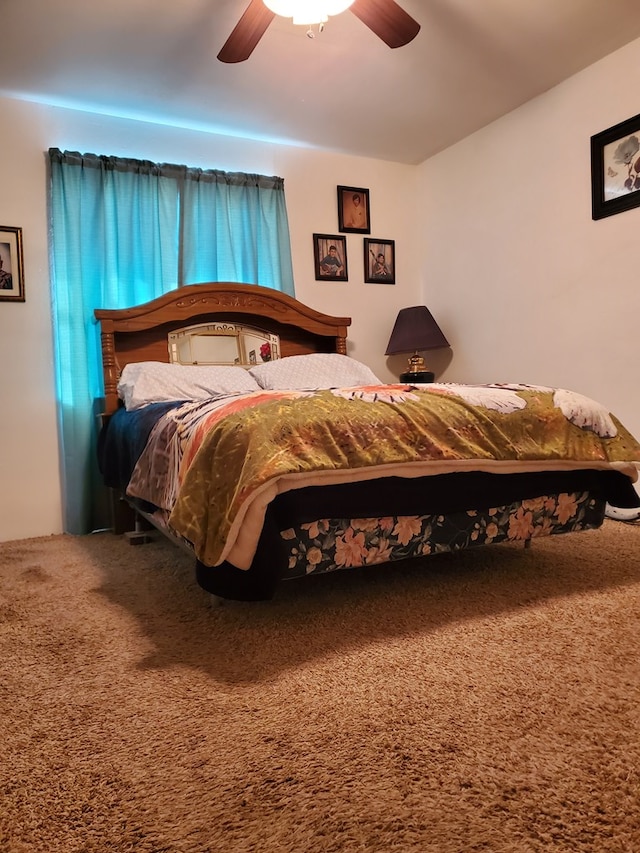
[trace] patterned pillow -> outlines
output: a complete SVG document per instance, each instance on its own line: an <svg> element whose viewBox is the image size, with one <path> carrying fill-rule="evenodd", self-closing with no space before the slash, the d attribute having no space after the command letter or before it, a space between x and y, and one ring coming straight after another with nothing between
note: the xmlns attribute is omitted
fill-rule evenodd
<svg viewBox="0 0 640 853"><path fill-rule="evenodd" d="M134 410L154 402L162 402L188 400L200 400L219 395L253 392L260 389L256 382L245 369L235 366L186 365L157 362L140 362L126 365L122 372L118 385L118 394L124 402L126 410Z"/></svg>
<svg viewBox="0 0 640 853"><path fill-rule="evenodd" d="M249 371L261 388L268 390L309 390L366 385L378 385L383 384L366 365L348 356L333 353L331 354L312 354L291 356L251 367Z"/></svg>

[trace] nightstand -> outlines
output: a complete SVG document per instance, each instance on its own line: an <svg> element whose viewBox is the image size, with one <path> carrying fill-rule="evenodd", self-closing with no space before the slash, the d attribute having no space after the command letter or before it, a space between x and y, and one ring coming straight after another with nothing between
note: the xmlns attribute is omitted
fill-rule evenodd
<svg viewBox="0 0 640 853"><path fill-rule="evenodd" d="M434 380L434 373L430 371L422 371L418 372L406 372L400 375L400 382L409 384L414 383L432 383Z"/></svg>

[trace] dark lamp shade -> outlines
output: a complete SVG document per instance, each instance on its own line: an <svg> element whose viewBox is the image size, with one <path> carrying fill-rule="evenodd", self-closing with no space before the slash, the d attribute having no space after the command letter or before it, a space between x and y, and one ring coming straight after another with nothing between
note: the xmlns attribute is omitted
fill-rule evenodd
<svg viewBox="0 0 640 853"><path fill-rule="evenodd" d="M418 352L424 350L448 347L449 343L430 312L425 306L415 306L399 310L385 354L389 355L412 352Z"/></svg>

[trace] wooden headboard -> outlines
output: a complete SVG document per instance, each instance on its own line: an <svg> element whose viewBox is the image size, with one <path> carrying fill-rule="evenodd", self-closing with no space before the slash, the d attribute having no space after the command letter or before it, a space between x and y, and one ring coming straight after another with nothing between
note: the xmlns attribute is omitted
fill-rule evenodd
<svg viewBox="0 0 640 853"><path fill-rule="evenodd" d="M219 282L184 286L141 305L125 309L95 309L94 314L101 327L101 341L105 391L105 413L110 414L118 408L117 384L121 371L127 363L143 361L169 361L168 334L189 324L213 322L221 320L251 324L280 336L281 357L318 352L334 352L346 354L347 327L352 323L350 318L330 316L316 311L284 293L261 286Z"/></svg>

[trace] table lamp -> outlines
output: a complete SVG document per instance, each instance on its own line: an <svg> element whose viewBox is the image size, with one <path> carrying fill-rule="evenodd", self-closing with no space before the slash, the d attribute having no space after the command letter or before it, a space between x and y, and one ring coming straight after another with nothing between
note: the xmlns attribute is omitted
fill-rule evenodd
<svg viewBox="0 0 640 853"><path fill-rule="evenodd" d="M400 375L400 381L404 383L422 383L434 381L434 373L428 370L423 359L419 352L424 350L448 347L449 343L430 312L426 306L414 306L399 310L385 354L390 355L402 353L412 353L408 361L407 371Z"/></svg>

